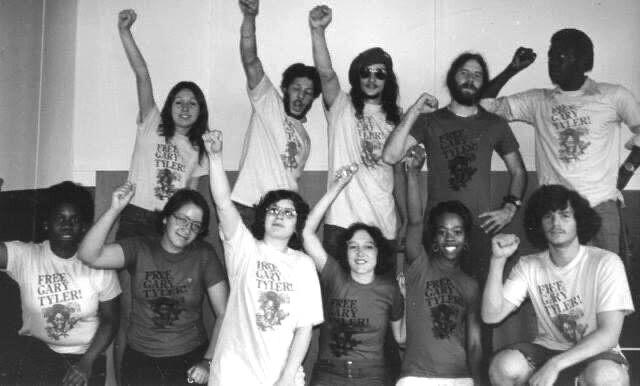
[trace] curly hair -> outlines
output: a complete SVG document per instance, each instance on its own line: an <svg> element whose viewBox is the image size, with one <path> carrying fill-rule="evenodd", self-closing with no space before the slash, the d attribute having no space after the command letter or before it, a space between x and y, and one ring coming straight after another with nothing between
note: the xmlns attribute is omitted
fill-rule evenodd
<svg viewBox="0 0 640 386"><path fill-rule="evenodd" d="M194 190L184 188L176 191L167 202L163 208L159 213L158 219L158 230L163 233L165 226L162 220L167 220L172 215L185 205L190 203L200 208L203 212L202 221L202 226L198 238L206 235L208 231L210 212L207 202L201 194Z"/></svg>
<svg viewBox="0 0 640 386"><path fill-rule="evenodd" d="M302 77L307 78L312 81L313 85L313 96L315 100L320 95L321 91L321 82L319 74L315 67L306 65L302 63L294 63L285 69L282 75L281 89L286 90L289 86L296 78L300 78Z"/></svg>
<svg viewBox="0 0 640 386"><path fill-rule="evenodd" d="M455 79L456 74L464 64L471 60L475 60L481 67L483 75L482 84L476 95L479 99L481 97L489 83L489 72L487 64L483 56L478 53L468 52L464 52L454 59L447 73L446 80L446 85L450 95L453 95L457 86Z"/></svg>
<svg viewBox="0 0 640 386"><path fill-rule="evenodd" d="M350 94L353 105L356 111L356 117L360 119L363 115L365 95L361 88L360 81L360 69L373 64L384 64L387 74L384 88L381 95L382 108L386 115L386 121L391 124L396 125L401 121L400 108L397 104L399 92L399 88L396 75L393 70L393 65L392 60L389 54L381 48L375 47L364 51L357 56L351 63L348 74L351 87Z"/></svg>
<svg viewBox="0 0 640 386"><path fill-rule="evenodd" d="M251 227L251 232L256 239L260 240L264 239L266 212L269 207L281 200L287 199L292 201L297 214L295 229L294 233L290 238L288 244L289 249L302 250L303 243L302 236L302 232L308 215L310 211L309 206L299 194L290 190L281 189L270 191L266 193L255 207L255 220Z"/></svg>
<svg viewBox="0 0 640 386"><path fill-rule="evenodd" d="M601 218L591 206L587 200L578 193L561 185L544 185L535 191L529 199L524 214L524 224L527 237L530 242L536 247L540 249L546 249L549 245L542 226L542 217L548 213L566 209L570 205L573 210L576 223L578 237L580 244L585 244L589 242L599 230L601 225Z"/></svg>
<svg viewBox="0 0 640 386"><path fill-rule="evenodd" d="M453 200L449 201L444 201L439 203L429 211L428 218L428 231L430 240L426 240L425 246L430 245L435 241L441 217L447 213L458 215L462 220L465 237L469 237L473 223L473 217L469 209L461 202L457 200Z"/></svg>
<svg viewBox="0 0 640 386"><path fill-rule="evenodd" d="M49 217L50 213L57 208L64 204L69 204L75 206L78 210L82 219L85 224L92 224L94 216L94 202L92 194L85 188L71 181L65 181L51 186L38 195L38 202L37 209L39 217L44 220Z"/></svg>
<svg viewBox="0 0 640 386"><path fill-rule="evenodd" d="M359 222L350 225L346 230L339 240L338 254L337 259L348 273L350 270L347 257L348 243L351 240L355 233L362 230L368 233L372 238L377 249L377 262L374 271L376 275L380 275L388 273L393 266L391 259L394 258L394 249L391 242L385 238L381 231L378 227L369 225Z"/></svg>
<svg viewBox="0 0 640 386"><path fill-rule="evenodd" d="M193 94L199 106L199 115L187 135L191 144L198 149L199 159L200 163L205 155L205 149L202 135L209 130L208 121L208 109L205 96L199 86L195 83L191 81L182 81L174 85L169 92L161 111L161 123L158 129L160 134L166 138L172 138L175 134L175 123L172 114L172 105L175 99L176 94L185 89L190 90Z"/></svg>
<svg viewBox="0 0 640 386"><path fill-rule="evenodd" d="M587 34L580 30L569 28L567 29L562 29L554 33L551 38L551 45L558 47L568 48L572 49L576 57L580 59L585 67L586 72L592 71L594 59L594 49L592 41Z"/></svg>

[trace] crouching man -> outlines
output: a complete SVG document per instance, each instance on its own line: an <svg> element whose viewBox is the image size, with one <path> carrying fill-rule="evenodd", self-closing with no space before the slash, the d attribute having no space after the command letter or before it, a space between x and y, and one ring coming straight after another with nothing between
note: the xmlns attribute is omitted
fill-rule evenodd
<svg viewBox="0 0 640 386"><path fill-rule="evenodd" d="M529 296L536 312L538 334L533 343L518 343L498 352L492 360L489 371L492 385L556 385L574 384L575 380L587 385L629 385L628 362L621 352L618 343L625 316L634 310L625 270L621 259L612 252L586 245L599 228L601 221L586 199L576 192L559 185L544 185L532 195L525 211L525 227L529 241L544 251L524 257L515 265L504 285L502 281L505 262L518 249L519 239L516 235L499 234L492 239L492 254L488 277L483 296L481 315L485 323L499 323L519 306Z"/></svg>

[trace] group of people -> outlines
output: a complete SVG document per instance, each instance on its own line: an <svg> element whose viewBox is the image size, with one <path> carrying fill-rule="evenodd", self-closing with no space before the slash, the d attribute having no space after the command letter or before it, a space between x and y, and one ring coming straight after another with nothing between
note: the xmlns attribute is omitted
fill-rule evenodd
<svg viewBox="0 0 640 386"><path fill-rule="evenodd" d="M0 267L20 284L23 313L22 335L31 336L17 376L20 383L104 384L106 347L114 340L117 381L126 385L207 383L215 385L384 385L474 384L517 385L574 384L629 385L628 363L617 345L625 316L634 310L624 265L618 256L620 193L640 163L640 135L627 143L631 153L620 167L618 159L621 124L640 134L640 108L630 92L621 86L596 82L585 75L593 67L593 45L585 32L567 28L554 33L548 55L549 76L557 88L533 90L507 97L495 98L505 82L536 60L534 51L519 47L507 68L491 81L483 56L466 51L454 60L445 79L452 101L441 109L436 98L424 92L404 114L397 104L399 87L390 54L376 46L358 54L349 67L350 91L342 91L324 34L333 17L328 6L316 6L308 13L314 66L295 63L284 71L279 91L264 72L255 40L259 0L241 0L240 50L252 112L243 147L237 182L231 190L222 162L222 132L209 129L206 99L196 83L181 81L172 88L161 111L156 104L148 68L130 30L137 17L133 10L121 11L117 25L125 52L135 75L139 105L138 128L128 181L114 191L109 209L93 224L92 199L85 189L67 181L50 189L45 243L0 242ZM312 209L296 191L312 145L306 130L306 114L320 94L327 119L329 145L327 191ZM499 323L529 297L535 309L538 329L535 341L511 345L495 353L483 341L488 325ZM526 173L516 140L506 120L523 120L535 127L537 172L541 187L523 204ZM520 258L503 282L506 261L518 250L519 236L499 233L525 204L525 235L541 252ZM224 251L224 260L202 238L209 229L209 204L195 189L200 176L208 175ZM501 207L491 207L491 157L494 150L503 159L511 178ZM318 358L310 375L302 367L316 325L320 325ZM201 308L206 295L217 319L210 335L206 331ZM394 343L406 346L398 374L393 367ZM420 171L426 159L429 170L428 192L420 192ZM398 251L404 255L403 273L396 279ZM108 232L118 222L116 241L107 244ZM323 220L322 240L316 233Z"/></svg>

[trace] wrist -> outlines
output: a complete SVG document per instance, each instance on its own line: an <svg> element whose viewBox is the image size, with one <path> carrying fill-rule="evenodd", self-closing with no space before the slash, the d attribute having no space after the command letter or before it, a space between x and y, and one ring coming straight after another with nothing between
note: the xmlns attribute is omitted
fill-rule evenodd
<svg viewBox="0 0 640 386"><path fill-rule="evenodd" d="M213 359L203 358L202 358L199 363L199 364L203 364L208 368L210 368L212 360Z"/></svg>
<svg viewBox="0 0 640 386"><path fill-rule="evenodd" d="M508 194L507 196L503 197L503 208L509 207L513 209L513 210L514 215L516 211L522 206L522 202L521 199L516 196L512 194Z"/></svg>

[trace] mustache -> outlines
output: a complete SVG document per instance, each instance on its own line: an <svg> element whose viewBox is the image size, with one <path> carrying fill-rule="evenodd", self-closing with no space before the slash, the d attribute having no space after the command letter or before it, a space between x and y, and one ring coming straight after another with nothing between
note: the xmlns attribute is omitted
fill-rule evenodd
<svg viewBox="0 0 640 386"><path fill-rule="evenodd" d="M478 88L471 82L466 82L460 85L460 89L471 89L475 91L478 91Z"/></svg>

